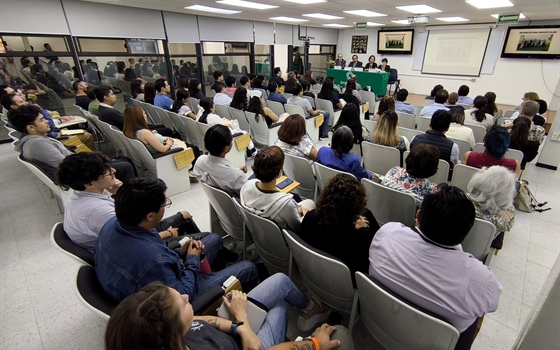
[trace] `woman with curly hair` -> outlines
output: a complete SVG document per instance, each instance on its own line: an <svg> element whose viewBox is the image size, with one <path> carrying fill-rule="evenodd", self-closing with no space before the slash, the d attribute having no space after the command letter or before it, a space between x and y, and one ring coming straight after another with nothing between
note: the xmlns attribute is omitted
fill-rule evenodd
<svg viewBox="0 0 560 350"><path fill-rule="evenodd" d="M244 111L247 110L249 104L248 102L247 89L243 87L238 87L240 88L237 88L233 96L232 100L230 104L230 107Z"/></svg>
<svg viewBox="0 0 560 350"><path fill-rule="evenodd" d="M336 257L343 261L350 270L352 277L356 270L368 274L369 262L369 248L372 240L379 227L378 223L370 210L366 208L367 198L364 186L357 179L345 174L338 174L327 183L316 204L316 209L307 213L302 223L300 237L312 246Z"/></svg>

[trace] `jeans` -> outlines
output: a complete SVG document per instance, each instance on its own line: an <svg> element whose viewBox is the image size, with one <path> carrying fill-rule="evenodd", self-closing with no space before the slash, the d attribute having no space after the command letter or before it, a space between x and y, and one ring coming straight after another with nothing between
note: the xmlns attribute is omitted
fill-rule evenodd
<svg viewBox="0 0 560 350"><path fill-rule="evenodd" d="M288 306L293 305L303 310L308 304L308 297L295 286L288 276L281 273L277 273L262 282L249 293L248 296L258 301L266 306L269 310L264 322L257 334L261 342L262 346L266 349L274 345L284 342L286 337L288 317Z"/></svg>
<svg viewBox="0 0 560 350"><path fill-rule="evenodd" d="M330 130L329 123L330 113L325 111L323 114L324 114L324 121L322 125L320 127L320 131L319 133L321 137L328 137L328 133Z"/></svg>
<svg viewBox="0 0 560 350"><path fill-rule="evenodd" d="M241 261L219 271L213 272L207 275L201 274L197 284L195 294L193 298L202 294L216 285L220 285L232 275L239 279L243 287L249 285L253 285L257 284L258 274L256 266L251 261ZM220 236L212 232L201 240L205 247L204 251L210 265L213 269L217 266L224 266L222 250L224 249L222 240Z"/></svg>

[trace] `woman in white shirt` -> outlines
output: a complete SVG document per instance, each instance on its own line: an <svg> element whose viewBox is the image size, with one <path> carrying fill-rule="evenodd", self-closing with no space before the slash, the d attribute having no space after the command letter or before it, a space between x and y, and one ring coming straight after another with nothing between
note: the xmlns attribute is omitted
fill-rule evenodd
<svg viewBox="0 0 560 350"><path fill-rule="evenodd" d="M451 106L450 111L452 118L450 126L448 130L445 135L452 138L461 139L468 141L471 147L474 148L476 142L474 137L473 130L465 126L464 127L465 117L465 111L464 107L460 106Z"/></svg>
<svg viewBox="0 0 560 350"><path fill-rule="evenodd" d="M194 120L197 119L196 115L192 112L189 105L190 95L187 89L178 89L176 95L176 99L171 108L171 110L181 116L188 117Z"/></svg>
<svg viewBox="0 0 560 350"><path fill-rule="evenodd" d="M465 119L467 124L481 125L485 126L487 130L494 124L494 115L486 113L486 106L488 102L487 98L479 95L474 100L473 104L473 108L469 109L465 111Z"/></svg>

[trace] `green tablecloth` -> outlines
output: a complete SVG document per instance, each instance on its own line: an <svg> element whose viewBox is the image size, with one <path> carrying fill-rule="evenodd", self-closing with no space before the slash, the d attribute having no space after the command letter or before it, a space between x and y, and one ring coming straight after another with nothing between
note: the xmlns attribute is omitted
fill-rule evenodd
<svg viewBox="0 0 560 350"><path fill-rule="evenodd" d="M357 77L357 81L365 91L368 86L371 87L371 91L378 95L385 95L387 91L387 87L390 75L388 72L376 72L356 71L352 71L340 69L327 69L327 76L334 76L334 83L344 89L348 80L349 80L354 73Z"/></svg>

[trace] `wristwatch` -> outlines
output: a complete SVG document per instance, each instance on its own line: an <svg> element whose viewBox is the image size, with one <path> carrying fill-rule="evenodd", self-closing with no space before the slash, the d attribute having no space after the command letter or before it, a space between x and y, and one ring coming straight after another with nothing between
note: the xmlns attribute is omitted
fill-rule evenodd
<svg viewBox="0 0 560 350"><path fill-rule="evenodd" d="M245 323L244 322L238 321L232 321L231 327L230 330L230 334L233 336L237 336L237 327L241 326Z"/></svg>

